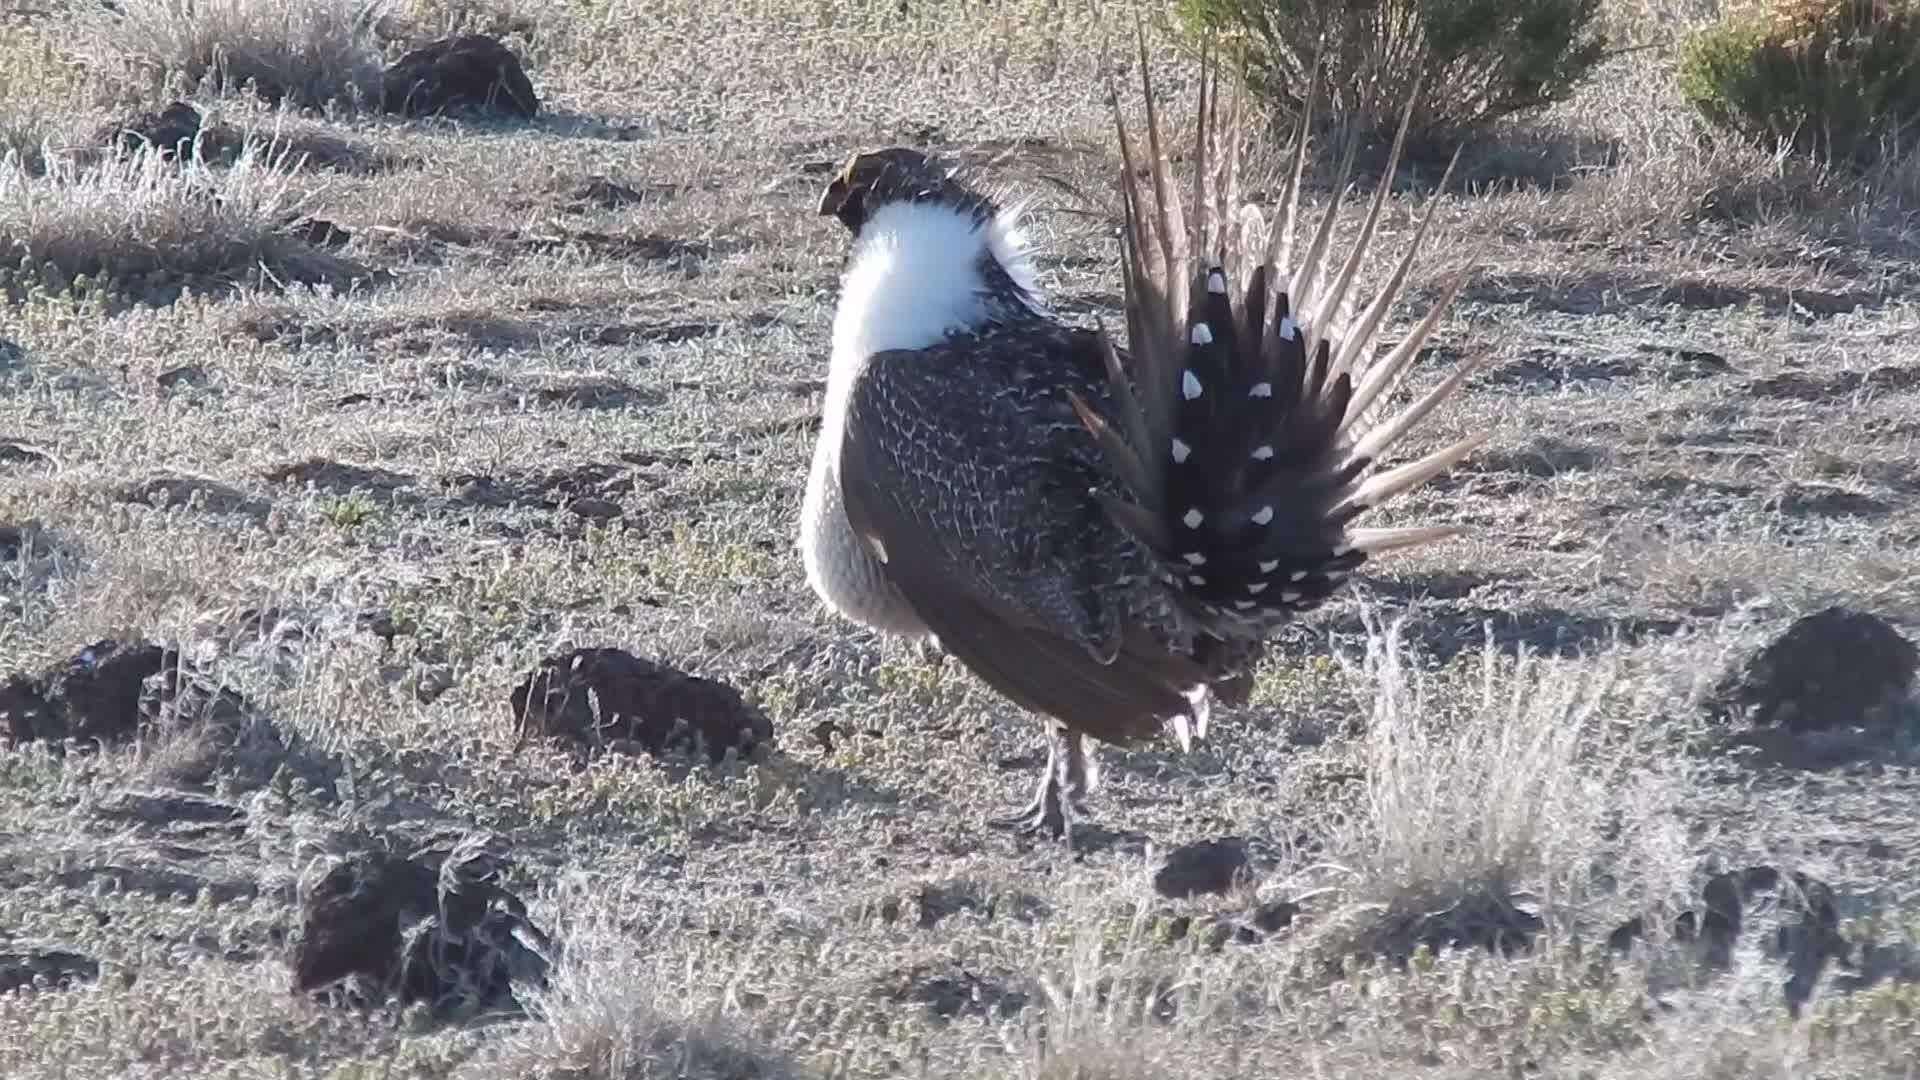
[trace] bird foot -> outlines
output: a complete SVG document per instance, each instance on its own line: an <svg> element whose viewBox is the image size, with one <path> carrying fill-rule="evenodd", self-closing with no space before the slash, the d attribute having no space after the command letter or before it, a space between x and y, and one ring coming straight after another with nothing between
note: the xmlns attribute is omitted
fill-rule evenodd
<svg viewBox="0 0 1920 1080"><path fill-rule="evenodd" d="M988 824L995 828L1009 828L1024 836L1042 836L1071 843L1072 820L1086 815L1085 803L1079 798L1067 795L1056 771L1050 768L1033 798L1023 807L1014 813L989 819Z"/></svg>

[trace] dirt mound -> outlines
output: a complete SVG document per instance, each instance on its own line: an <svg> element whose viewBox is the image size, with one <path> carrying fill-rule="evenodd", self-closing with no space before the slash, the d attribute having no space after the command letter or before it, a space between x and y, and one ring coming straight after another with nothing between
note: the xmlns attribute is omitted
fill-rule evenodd
<svg viewBox="0 0 1920 1080"><path fill-rule="evenodd" d="M436 40L407 53L385 73L383 107L387 112L410 116L435 114L451 108L475 108L528 118L537 116L541 103L517 55L498 40L487 35L471 34Z"/></svg>
<svg viewBox="0 0 1920 1080"><path fill-rule="evenodd" d="M1167 898L1182 899L1206 893L1226 894L1249 877L1249 860L1245 845L1233 839L1197 841L1170 851L1154 878L1155 890Z"/></svg>
<svg viewBox="0 0 1920 1080"><path fill-rule="evenodd" d="M1780 637L1755 653L1721 680L1709 707L1722 718L1741 714L1758 727L1782 727L1797 733L1846 727L1876 727L1887 715L1887 706L1902 699L1911 689L1920 657L1913 644L1885 620L1872 613L1834 606L1796 620Z"/></svg>
<svg viewBox="0 0 1920 1080"><path fill-rule="evenodd" d="M732 748L746 758L756 746L773 741L772 723L729 685L648 661L615 648L587 648L548 657L512 690L510 701L521 739L534 735L566 740L591 753L606 750L660 754L703 751L716 763Z"/></svg>
<svg viewBox="0 0 1920 1080"><path fill-rule="evenodd" d="M188 102L175 100L159 112L144 112L127 117L102 129L96 140L126 154L133 154L150 145L162 158L173 159L193 156L195 141L202 135L204 118L200 110Z"/></svg>
<svg viewBox="0 0 1920 1080"><path fill-rule="evenodd" d="M0 684L0 744L12 747L35 741L62 748L71 743L87 748L143 741L162 780L190 787L205 787L224 775L245 791L266 783L283 769L325 794L338 770L338 765L289 741L243 696L197 668L172 646L104 639L78 650L72 657L37 674L17 672Z"/></svg>
<svg viewBox="0 0 1920 1080"><path fill-rule="evenodd" d="M109 638L80 649L73 657L36 676L16 672L0 690L0 714L9 746L33 741L113 744L132 740L153 717L142 708L147 679L166 673L163 685L177 683L181 660L178 652L156 644L125 645Z"/></svg>
<svg viewBox="0 0 1920 1080"><path fill-rule="evenodd" d="M333 991L335 1003L365 1006L391 1000L428 1004L437 1014L476 1008L519 1008L512 986L523 981L544 987L551 942L530 920L523 900L499 884L501 861L480 844L464 843L446 854L425 852L410 858L379 850L355 854L334 865L311 890L302 907L301 931L294 958L294 989L299 992Z"/></svg>

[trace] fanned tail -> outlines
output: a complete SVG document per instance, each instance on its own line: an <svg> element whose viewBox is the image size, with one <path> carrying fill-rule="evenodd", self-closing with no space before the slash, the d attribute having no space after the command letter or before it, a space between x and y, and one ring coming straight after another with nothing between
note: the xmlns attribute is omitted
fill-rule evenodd
<svg viewBox="0 0 1920 1080"><path fill-rule="evenodd" d="M1378 296L1356 313L1355 282L1368 258L1420 88L1407 101L1385 170L1346 258L1333 259L1333 229L1353 163L1352 146L1343 157L1335 196L1295 261L1303 173L1320 70L1316 61L1276 217L1263 239L1250 230L1261 215L1238 202L1241 93L1222 111L1218 69L1204 54L1193 166L1193 217L1184 212L1172 174L1148 66L1144 31L1136 24L1146 125L1144 153L1129 137L1116 90L1109 86L1122 155L1124 297L1129 339L1126 359L1100 331L1113 405L1103 415L1076 398L1073 404L1119 479L1125 495L1101 497L1109 515L1161 557L1163 572L1191 608L1255 620L1314 607L1370 555L1431 542L1456 533L1448 526L1355 528L1359 515L1426 481L1464 458L1487 437L1481 432L1397 468L1374 471L1384 452L1461 387L1479 363L1469 359L1428 393L1384 418L1382 408L1466 279L1463 273L1388 354L1372 362L1376 337L1427 236L1429 209Z"/></svg>

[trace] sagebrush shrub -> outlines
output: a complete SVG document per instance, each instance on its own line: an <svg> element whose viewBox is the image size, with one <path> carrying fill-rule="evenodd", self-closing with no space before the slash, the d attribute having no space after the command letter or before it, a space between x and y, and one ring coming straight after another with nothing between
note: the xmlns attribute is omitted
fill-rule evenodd
<svg viewBox="0 0 1920 1080"><path fill-rule="evenodd" d="M1739 7L1687 40L1679 69L1680 89L1711 124L1769 144L1783 143L1825 161L1867 166L1910 138L1920 123L1920 0L1776 0Z"/></svg>
<svg viewBox="0 0 1920 1080"><path fill-rule="evenodd" d="M1244 63L1251 88L1286 117L1297 117L1304 104L1316 50L1322 49L1322 97L1314 111L1372 137L1391 137L1416 77L1424 70L1425 80L1409 131L1412 145L1455 139L1507 115L1565 99L1602 59L1606 40L1596 21L1601 0L1177 0L1177 18L1188 32L1211 32L1227 52Z"/></svg>

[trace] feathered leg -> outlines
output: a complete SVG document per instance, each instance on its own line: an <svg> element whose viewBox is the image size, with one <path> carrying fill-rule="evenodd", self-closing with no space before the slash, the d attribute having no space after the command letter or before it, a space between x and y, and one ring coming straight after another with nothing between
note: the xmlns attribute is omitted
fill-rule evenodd
<svg viewBox="0 0 1920 1080"><path fill-rule="evenodd" d="M1048 759L1034 796L1024 807L1010 815L989 819L993 827L1013 828L1022 835L1044 835L1071 843L1072 818L1086 814L1085 799L1098 786L1098 768L1091 748L1084 736L1053 723L1048 723Z"/></svg>

